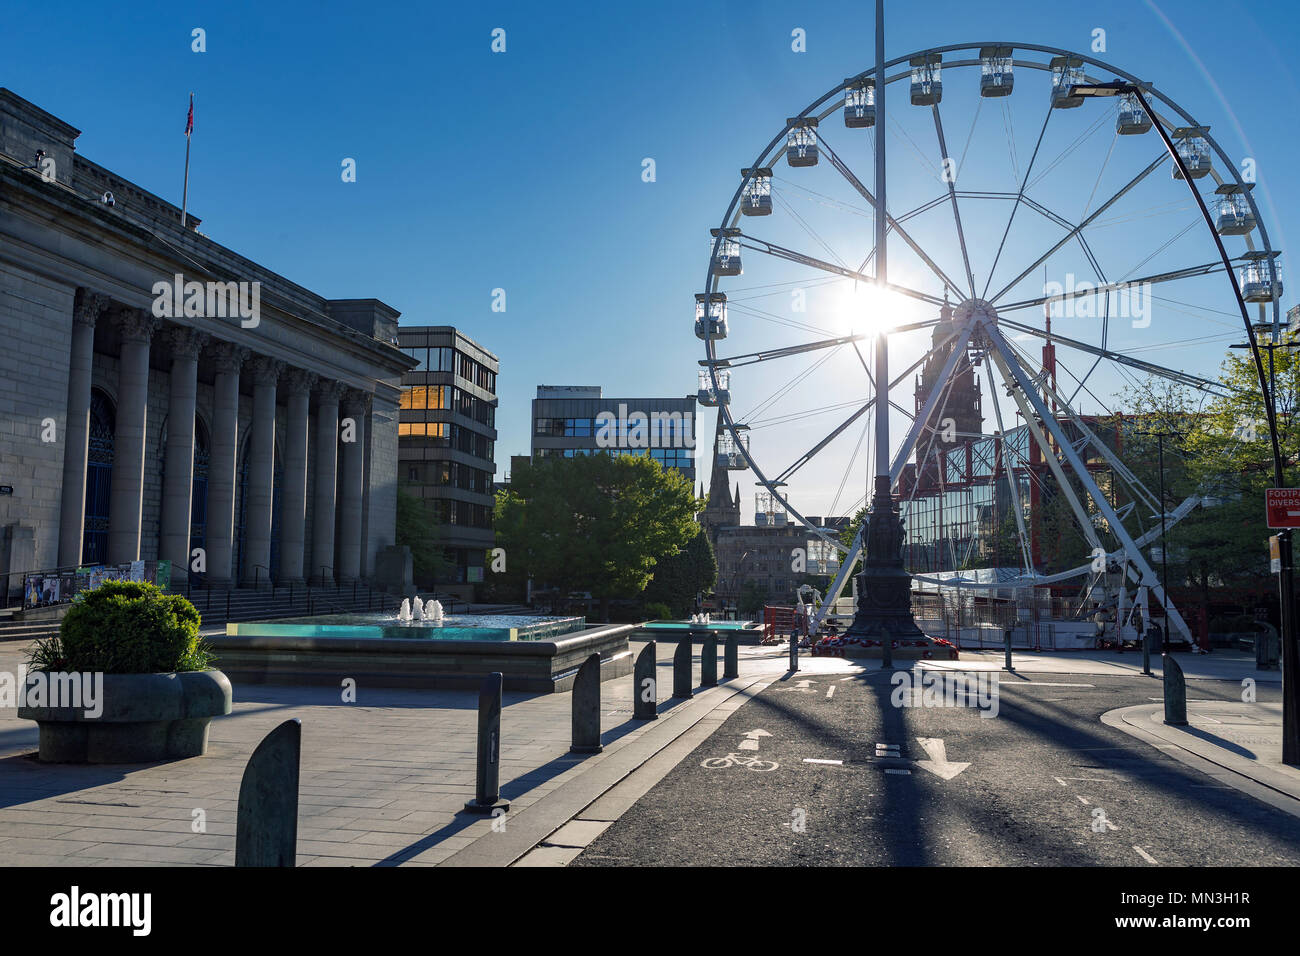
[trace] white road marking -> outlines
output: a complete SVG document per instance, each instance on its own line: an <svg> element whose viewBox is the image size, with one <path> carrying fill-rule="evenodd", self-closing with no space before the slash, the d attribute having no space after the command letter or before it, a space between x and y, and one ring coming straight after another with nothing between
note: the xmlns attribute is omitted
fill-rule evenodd
<svg viewBox="0 0 1300 956"><path fill-rule="evenodd" d="M804 763L827 765L842 765L844 761L835 759L806 758L802 759Z"/></svg>
<svg viewBox="0 0 1300 956"><path fill-rule="evenodd" d="M1067 787L1067 782L1058 776L1054 776L1053 778L1063 787Z"/></svg>
<svg viewBox="0 0 1300 956"><path fill-rule="evenodd" d="M828 690L826 695L826 699L831 699L834 694L836 689L833 684Z"/></svg>
<svg viewBox="0 0 1300 956"><path fill-rule="evenodd" d="M916 761L917 766L935 774L945 780L950 780L970 766L970 762L951 762L947 759L944 741L940 738L916 738L930 759L926 760Z"/></svg>
<svg viewBox="0 0 1300 956"><path fill-rule="evenodd" d="M1143 859L1152 864L1159 865L1157 861L1149 854L1139 846L1134 845L1133 848Z"/></svg>
<svg viewBox="0 0 1300 956"><path fill-rule="evenodd" d="M1095 688L1096 685L1088 683L1058 683L1039 681L1017 680L1015 681L1003 681L999 682L999 690L1029 685L1036 686L1068 687L1075 688Z"/></svg>
<svg viewBox="0 0 1300 956"><path fill-rule="evenodd" d="M911 771L906 769L900 769L886 768L885 772L888 774L905 775L911 775Z"/></svg>
<svg viewBox="0 0 1300 956"><path fill-rule="evenodd" d="M855 679L856 675L851 675L851 676L839 679L839 682L842 682Z"/></svg>
<svg viewBox="0 0 1300 956"><path fill-rule="evenodd" d="M1091 805L1089 800L1082 796L1076 795L1077 799L1078 799L1085 805Z"/></svg>
<svg viewBox="0 0 1300 956"><path fill-rule="evenodd" d="M761 729L755 729L745 734L746 739L741 742L739 746L739 750L748 750L757 751L759 748L759 742L760 738L773 736L768 732Z"/></svg>

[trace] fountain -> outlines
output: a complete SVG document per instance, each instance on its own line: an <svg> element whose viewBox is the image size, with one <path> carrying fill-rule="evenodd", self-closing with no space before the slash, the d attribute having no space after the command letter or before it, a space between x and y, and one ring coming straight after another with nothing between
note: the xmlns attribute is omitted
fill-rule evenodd
<svg viewBox="0 0 1300 956"><path fill-rule="evenodd" d="M447 614L440 600L413 595L402 600L395 613L319 615L305 618L228 623L225 636L212 639L222 655L223 670L231 679L295 683L331 682L360 670L377 686L422 686L475 687L490 672L503 672L506 689L545 693L570 689L579 666L593 653L600 653L602 680L631 673L631 657L627 642L632 625L588 625L584 617L561 617L526 614Z"/></svg>

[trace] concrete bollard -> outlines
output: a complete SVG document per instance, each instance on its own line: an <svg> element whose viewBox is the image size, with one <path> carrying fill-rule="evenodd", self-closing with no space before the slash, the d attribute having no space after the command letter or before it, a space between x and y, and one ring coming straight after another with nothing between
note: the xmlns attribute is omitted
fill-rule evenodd
<svg viewBox="0 0 1300 956"><path fill-rule="evenodd" d="M1164 707L1164 724L1175 726L1187 726L1186 688L1185 679L1180 666L1170 653L1162 656Z"/></svg>
<svg viewBox="0 0 1300 956"><path fill-rule="evenodd" d="M691 672L692 642L688 633L679 640L673 659L673 698L689 698L693 696Z"/></svg>
<svg viewBox="0 0 1300 956"><path fill-rule="evenodd" d="M717 635L711 632L703 641L701 656L701 687L713 687L718 685L717 668Z"/></svg>
<svg viewBox="0 0 1300 956"><path fill-rule="evenodd" d="M296 851L301 741L301 722L296 718L281 724L266 736L252 753L242 777L238 799L235 867L295 867Z"/></svg>
<svg viewBox="0 0 1300 956"><path fill-rule="evenodd" d="M495 810L509 810L509 802L501 799L499 791L500 741L500 723L502 708L503 675L499 672L493 672L485 677L481 686L478 705L476 798L465 803L465 811L477 814L492 815Z"/></svg>
<svg viewBox="0 0 1300 956"><path fill-rule="evenodd" d="M656 675L657 657L657 643L650 640L637 657L634 665L633 700L633 718L639 720L657 720L657 679Z"/></svg>
<svg viewBox="0 0 1300 956"><path fill-rule="evenodd" d="M738 635L733 631L727 635L725 647L723 679L733 679L738 678Z"/></svg>
<svg viewBox="0 0 1300 956"><path fill-rule="evenodd" d="M594 754L602 751L600 702L601 694L600 654L592 652L580 667L574 681L572 692L572 743L570 752L584 754Z"/></svg>

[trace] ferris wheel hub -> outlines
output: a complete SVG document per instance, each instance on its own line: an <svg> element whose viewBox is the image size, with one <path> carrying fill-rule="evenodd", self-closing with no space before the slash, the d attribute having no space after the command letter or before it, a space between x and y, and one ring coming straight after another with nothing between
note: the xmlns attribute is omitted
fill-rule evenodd
<svg viewBox="0 0 1300 956"><path fill-rule="evenodd" d="M967 298L951 309L951 321L963 325L974 316L989 323L996 324L998 316L997 311L993 304L981 298Z"/></svg>

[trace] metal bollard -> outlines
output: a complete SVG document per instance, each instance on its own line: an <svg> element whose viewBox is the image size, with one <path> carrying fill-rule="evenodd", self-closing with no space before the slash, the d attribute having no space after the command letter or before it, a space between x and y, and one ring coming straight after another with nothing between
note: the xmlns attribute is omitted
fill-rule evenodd
<svg viewBox="0 0 1300 956"><path fill-rule="evenodd" d="M892 656L893 650L893 636L886 632L881 634L882 660L882 669L893 669L893 664ZM960 628L958 628L958 634L960 634Z"/></svg>
<svg viewBox="0 0 1300 956"><path fill-rule="evenodd" d="M602 751L600 717L601 679L599 653L591 653L580 667L574 681L572 692L572 743L570 752L584 754L594 754Z"/></svg>
<svg viewBox="0 0 1300 956"><path fill-rule="evenodd" d="M1142 672L1144 676L1154 676L1150 668L1150 650L1149 629L1145 629L1141 637L1142 649L1143 670Z"/></svg>
<svg viewBox="0 0 1300 956"><path fill-rule="evenodd" d="M689 634L679 640L673 659L673 698L689 698L693 696L691 672L692 643Z"/></svg>
<svg viewBox="0 0 1300 956"><path fill-rule="evenodd" d="M799 669L799 658L798 635L792 631L790 638L789 649L789 670L796 673Z"/></svg>
<svg viewBox="0 0 1300 956"><path fill-rule="evenodd" d="M650 640L637 657L634 665L633 700L633 718L639 720L657 720L657 681L656 677L657 655L657 643Z"/></svg>
<svg viewBox="0 0 1300 956"><path fill-rule="evenodd" d="M491 815L498 809L504 811L509 809L509 802L500 798L499 781L500 721L501 717L503 676L501 672L493 672L485 677L481 686L478 703L476 798L465 803L465 811L476 814Z"/></svg>
<svg viewBox="0 0 1300 956"><path fill-rule="evenodd" d="M1004 669L1010 672L1015 670L1012 664L1012 632L1010 628L1004 630L1004 640L1005 660Z"/></svg>
<svg viewBox="0 0 1300 956"><path fill-rule="evenodd" d="M734 631L729 633L726 639L724 658L724 679L733 679L738 678L738 636Z"/></svg>
<svg viewBox="0 0 1300 956"><path fill-rule="evenodd" d="M717 670L717 638L716 633L710 633L703 641L701 656L701 687L713 687L718 685Z"/></svg>
<svg viewBox="0 0 1300 956"><path fill-rule="evenodd" d="M1166 653L1162 658L1164 709L1164 724L1175 726L1187 726L1186 689L1185 679L1180 666L1172 656Z"/></svg>
<svg viewBox="0 0 1300 956"><path fill-rule="evenodd" d="M281 724L265 737L252 754L242 777L237 806L237 827L235 853L235 867L293 867L296 863L296 850L301 742L301 723L297 718Z"/></svg>

